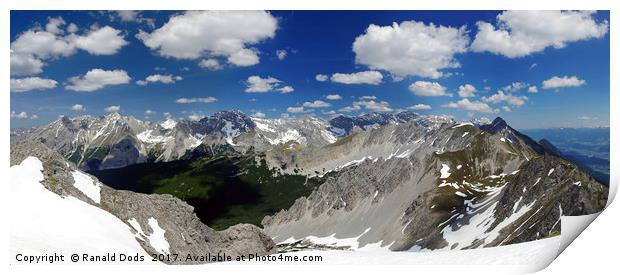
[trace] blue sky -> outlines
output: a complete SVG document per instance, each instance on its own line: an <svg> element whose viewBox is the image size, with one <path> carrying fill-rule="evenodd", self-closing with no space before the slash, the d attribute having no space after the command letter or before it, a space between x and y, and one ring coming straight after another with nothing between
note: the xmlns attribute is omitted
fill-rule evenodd
<svg viewBox="0 0 620 275"><path fill-rule="evenodd" d="M574 127L609 126L609 12L566 12L554 11L542 13L489 11L355 11L181 12L11 11L11 128L46 124L60 116L103 115L119 106L120 113L158 122L169 115L175 118L195 119L222 109L239 109L249 115L270 117L314 115L329 118L335 114L353 115L374 111L395 112L408 109L423 114L444 114L462 120L478 117L503 117L516 128Z"/></svg>

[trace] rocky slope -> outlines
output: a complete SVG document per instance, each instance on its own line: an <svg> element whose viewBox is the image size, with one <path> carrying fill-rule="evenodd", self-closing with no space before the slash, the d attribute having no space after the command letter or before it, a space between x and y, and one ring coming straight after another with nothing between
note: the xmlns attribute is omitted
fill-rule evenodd
<svg viewBox="0 0 620 275"><path fill-rule="evenodd" d="M100 183L93 177L79 171L75 165L67 161L59 154L48 148L40 142L32 140L22 140L11 143L11 165L15 165L30 156L38 158L42 162L44 170L44 179L42 183L46 188L62 197L74 197L109 212L132 228L136 238L146 252L160 254L172 254L201 256L210 253L224 252L233 257L257 253L261 255L275 252L275 245L269 236L265 235L260 228L247 224L241 224L233 226L223 231L216 231L201 223L194 213L193 208L184 202L169 195L141 194L128 191L115 190ZM174 264L187 264L204 263L204 261L187 262L183 261L168 262ZM159 239L153 238L155 234L160 234Z"/></svg>
<svg viewBox="0 0 620 275"><path fill-rule="evenodd" d="M264 229L278 243L291 242L310 237L316 241L355 240L358 248L379 246L393 250L460 249L494 246L543 238L558 234L560 230L560 215L584 215L602 210L606 202L607 189L569 162L545 151L543 147L510 127L500 118L479 128L470 123L458 124L453 122L422 124L414 120L400 125L388 124L363 132L358 132L322 148L272 156L270 160L275 165L286 162L288 170L313 176L326 177L326 182L306 198L299 198L291 208L263 220Z"/></svg>

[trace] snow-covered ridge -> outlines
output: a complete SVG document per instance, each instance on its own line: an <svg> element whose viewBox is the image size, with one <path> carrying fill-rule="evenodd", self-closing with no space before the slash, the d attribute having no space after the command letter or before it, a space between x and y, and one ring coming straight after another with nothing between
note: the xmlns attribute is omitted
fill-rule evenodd
<svg viewBox="0 0 620 275"><path fill-rule="evenodd" d="M69 255L79 249L79 252L94 255L104 255L109 252L123 253L129 255L142 255L146 260L150 257L137 242L127 225L108 212L70 196L63 198L45 188L41 183L44 178L42 171L44 166L37 157L28 157L19 164L10 168L10 185L9 198L12 206L20 211L12 211L9 225L10 229L10 250L12 254L21 253L27 255L36 255L49 253L51 248L57 253ZM155 263L149 260L144 263Z"/></svg>

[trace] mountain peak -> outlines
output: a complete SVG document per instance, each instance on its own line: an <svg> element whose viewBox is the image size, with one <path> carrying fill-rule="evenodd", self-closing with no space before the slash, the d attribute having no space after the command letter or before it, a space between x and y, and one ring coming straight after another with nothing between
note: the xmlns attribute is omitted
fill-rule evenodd
<svg viewBox="0 0 620 275"><path fill-rule="evenodd" d="M122 118L122 115L120 113L116 112L112 112L107 115L104 117L111 119L118 119Z"/></svg>
<svg viewBox="0 0 620 275"><path fill-rule="evenodd" d="M508 125L505 120L504 120L500 117L496 117L490 124L482 125L479 128L482 130L493 134L501 131L505 129L510 129L510 125L509 127Z"/></svg>
<svg viewBox="0 0 620 275"><path fill-rule="evenodd" d="M491 124L495 126L493 127L506 127L507 125L506 121L502 118L500 117L496 117L492 122Z"/></svg>

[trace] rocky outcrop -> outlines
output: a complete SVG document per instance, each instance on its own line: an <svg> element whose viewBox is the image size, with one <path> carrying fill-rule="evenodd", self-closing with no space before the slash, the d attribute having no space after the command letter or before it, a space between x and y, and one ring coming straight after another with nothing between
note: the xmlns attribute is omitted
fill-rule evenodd
<svg viewBox="0 0 620 275"><path fill-rule="evenodd" d="M369 131L357 133L319 150L302 152L285 156L272 156L271 162L288 162L288 166L308 175L326 177L326 181L306 198L299 198L291 208L263 220L264 229L278 243L297 241L310 236L357 240L358 248L378 245L392 250L463 249L494 246L533 240L560 234L560 215L583 215L601 211L605 206L608 190L573 164L552 154L499 119L493 125L480 129L471 124L442 123L430 128L414 121L397 126L390 124Z"/></svg>
<svg viewBox="0 0 620 275"><path fill-rule="evenodd" d="M189 264L206 263L206 260L190 261L184 261L186 255L203 256L209 253L215 254L222 252L234 258L239 255L257 254L262 255L275 252L275 244L260 228L247 224L241 224L233 226L223 231L216 231L203 224L197 217L193 211L193 207L180 200L169 195L141 194L128 191L115 190L97 182L97 179L82 173L100 187L100 200L97 202L74 186L74 173L80 173L76 166L65 159L60 155L36 140L21 140L11 144L11 165L16 165L29 156L37 157L43 164L44 172L44 179L43 183L46 188L62 197L73 196L85 202L109 212L127 224L136 233L136 239L149 254L177 254L184 259L167 262L173 264ZM159 245L155 245L149 238L155 230L164 230L163 236L169 247L164 249Z"/></svg>

